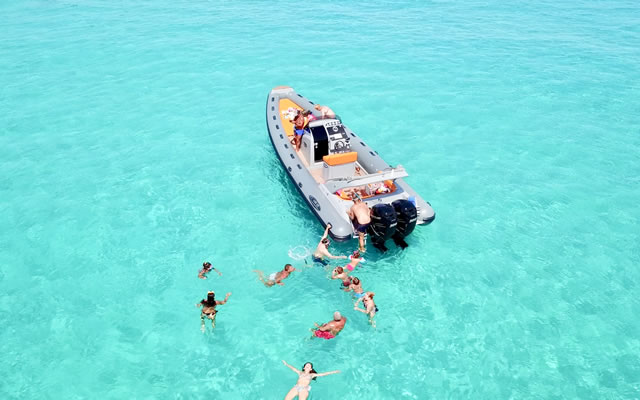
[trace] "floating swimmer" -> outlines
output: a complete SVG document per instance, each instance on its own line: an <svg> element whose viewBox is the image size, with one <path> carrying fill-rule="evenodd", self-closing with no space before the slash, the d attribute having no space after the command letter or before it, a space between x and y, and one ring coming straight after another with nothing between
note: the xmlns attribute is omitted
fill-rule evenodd
<svg viewBox="0 0 640 400"><path fill-rule="evenodd" d="M285 400L292 400L297 396L299 400L304 400L308 398L311 388L310 386L311 380L315 380L318 377L339 373L341 371L337 370L323 373L317 373L314 369L312 363L308 362L303 365L302 370L298 370L282 359L283 364L294 372L298 374L298 380L296 384L288 393L285 398Z"/></svg>
<svg viewBox="0 0 640 400"><path fill-rule="evenodd" d="M320 338L327 339L331 339L335 337L344 327L346 323L347 318L341 315L339 311L334 312L333 320L322 325L314 324L318 329L313 330L313 335Z"/></svg>
<svg viewBox="0 0 640 400"><path fill-rule="evenodd" d="M365 261L363 257L362 259L360 252L356 250L349 256L350 262L346 265L346 269L350 272L354 270L357 266L358 264L362 262L364 263Z"/></svg>
<svg viewBox="0 0 640 400"><path fill-rule="evenodd" d="M283 269L283 270L269 275L265 281L263 272L258 270L254 270L258 275L259 280L266 286L270 287L276 284L283 286L285 284L281 281L289 276L292 272L296 270L291 264L286 264Z"/></svg>
<svg viewBox="0 0 640 400"><path fill-rule="evenodd" d="M338 279L342 280L342 284L344 288L348 288L349 287L351 283L351 279L348 275L348 272L344 270L344 268L340 266L337 266L332 272L331 280L332 279Z"/></svg>
<svg viewBox="0 0 640 400"><path fill-rule="evenodd" d="M363 290L361 285L361 281L357 277L353 277L349 286L346 290L347 291L353 291L355 298L358 299L362 298L365 294Z"/></svg>
<svg viewBox="0 0 640 400"><path fill-rule="evenodd" d="M201 329L204 333L205 327L205 318L211 319L212 328L215 328L215 320L217 312L216 307L218 305L224 305L227 301L231 294L230 292L226 294L224 301L215 300L215 293L212 291L208 291L206 299L201 300L201 302L196 304L196 307L202 307L201 316Z"/></svg>

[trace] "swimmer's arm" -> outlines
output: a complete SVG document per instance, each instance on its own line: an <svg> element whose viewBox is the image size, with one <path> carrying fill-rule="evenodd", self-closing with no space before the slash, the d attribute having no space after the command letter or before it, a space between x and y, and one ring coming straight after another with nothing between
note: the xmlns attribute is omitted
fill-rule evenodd
<svg viewBox="0 0 640 400"><path fill-rule="evenodd" d="M202 279L206 279L206 276L204 274L204 270L200 270L198 276L198 278Z"/></svg>
<svg viewBox="0 0 640 400"><path fill-rule="evenodd" d="M333 374L340 373L339 369L334 371L331 371L322 373L312 374L312 376L315 375L317 377L321 377Z"/></svg>
<svg viewBox="0 0 640 400"><path fill-rule="evenodd" d="M321 239L321 241L327 238L328 237L328 233L332 226L330 225L332 224L327 224L326 228L325 229L324 233Z"/></svg>
<svg viewBox="0 0 640 400"><path fill-rule="evenodd" d="M358 298L355 304L356 308L357 307L359 303L363 301L364 297L363 295L362 297Z"/></svg>
<svg viewBox="0 0 640 400"><path fill-rule="evenodd" d="M326 325L328 324L323 324L322 326L318 326L317 324L315 325L319 327L317 329L317 330L322 331L328 331L330 328Z"/></svg>
<svg viewBox="0 0 640 400"><path fill-rule="evenodd" d="M336 256L332 255L326 248L321 250L321 253L325 256L332 259L345 259L348 257L341 255L343 256Z"/></svg>
<svg viewBox="0 0 640 400"><path fill-rule="evenodd" d="M195 306L199 308L200 307L203 305L203 301L200 302L195 304Z"/></svg>
<svg viewBox="0 0 640 400"><path fill-rule="evenodd" d="M367 314L370 312L366 310L364 310L360 308L356 305L354 308L354 310Z"/></svg>
<svg viewBox="0 0 640 400"><path fill-rule="evenodd" d="M228 293L227 293L224 300L220 301L221 300L216 300L216 304L218 305L222 305L226 304L227 301L231 294L230 292Z"/></svg>
<svg viewBox="0 0 640 400"><path fill-rule="evenodd" d="M349 209L347 212L348 215L350 219L354 219L354 214L352 210L353 209Z"/></svg>
<svg viewBox="0 0 640 400"><path fill-rule="evenodd" d="M283 364L293 371L294 372L298 374L299 374L302 372L298 370L286 362L287 361L282 360Z"/></svg>
<svg viewBox="0 0 640 400"><path fill-rule="evenodd" d="M214 267L213 266L213 270L217 272L219 276L222 276L222 273Z"/></svg>

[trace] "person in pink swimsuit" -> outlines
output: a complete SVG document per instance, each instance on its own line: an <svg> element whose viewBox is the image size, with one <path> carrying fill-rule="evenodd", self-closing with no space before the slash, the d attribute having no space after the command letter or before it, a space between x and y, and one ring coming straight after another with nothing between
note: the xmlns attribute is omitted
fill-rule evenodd
<svg viewBox="0 0 640 400"><path fill-rule="evenodd" d="M350 262L346 265L346 269L351 272L352 271L356 268L359 263L364 262L365 262L364 258L361 257L360 252L356 250L349 256Z"/></svg>

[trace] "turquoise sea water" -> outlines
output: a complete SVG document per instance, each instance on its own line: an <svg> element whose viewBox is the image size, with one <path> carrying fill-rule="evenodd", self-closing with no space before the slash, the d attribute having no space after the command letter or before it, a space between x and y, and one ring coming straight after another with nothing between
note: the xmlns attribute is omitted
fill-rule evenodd
<svg viewBox="0 0 640 400"><path fill-rule="evenodd" d="M0 3L0 364L0 399L149 399L153 398L280 399L297 377L280 363L282 358L297 367L311 360L318 371L343 371L314 382L311 398L370 399L603 399L640 398L640 222L640 7L636 1L447 1L328 2L128 1L28 1ZM258 283L252 269L274 272L289 261L302 268L305 263L291 258L314 246L323 231L290 184L272 150L264 125L265 99L272 86L288 84L313 101L329 105L390 164L403 164L411 175L407 181L435 206L437 221L414 232L405 251L368 252L366 265L357 273L366 290L374 290L380 310L374 330L321 268L307 268L289 278L284 287L266 288ZM233 295L220 311L215 332L200 333L197 303L209 289ZM313 322L326 322L339 309L350 319L336 341L308 340ZM198 281L197 270L205 259L225 274ZM357 244L337 244L333 250L344 255Z"/></svg>

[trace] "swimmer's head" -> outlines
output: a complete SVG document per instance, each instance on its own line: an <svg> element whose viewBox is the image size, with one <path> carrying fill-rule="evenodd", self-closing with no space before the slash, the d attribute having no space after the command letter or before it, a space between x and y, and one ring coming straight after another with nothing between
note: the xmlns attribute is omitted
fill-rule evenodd
<svg viewBox="0 0 640 400"><path fill-rule="evenodd" d="M343 267L339 266L335 268L335 271L340 274L344 272L344 271Z"/></svg>
<svg viewBox="0 0 640 400"><path fill-rule="evenodd" d="M369 298L374 299L372 298L376 295L375 294L374 292L367 292L366 294Z"/></svg>
<svg viewBox="0 0 640 400"><path fill-rule="evenodd" d="M207 270L211 269L212 265L210 262L205 262L203 263L203 267L206 271Z"/></svg>
<svg viewBox="0 0 640 400"><path fill-rule="evenodd" d="M314 370L313 365L311 362L308 362L304 364L302 368L302 371L308 373L318 373ZM313 378L314 381L317 378Z"/></svg>
<svg viewBox="0 0 640 400"><path fill-rule="evenodd" d="M207 294L207 303L209 303L210 304L215 302L215 293L213 291L209 291Z"/></svg>
<svg viewBox="0 0 640 400"><path fill-rule="evenodd" d="M327 238L323 238L321 242L326 246L328 247L330 244L330 240Z"/></svg>
<svg viewBox="0 0 640 400"><path fill-rule="evenodd" d="M355 285L359 285L360 283L360 282L359 278L355 277L352 278L352 283Z"/></svg>
<svg viewBox="0 0 640 400"><path fill-rule="evenodd" d="M342 318L341 314L339 313L341 312L335 311L333 317L335 322L336 321L340 321Z"/></svg>
<svg viewBox="0 0 640 400"><path fill-rule="evenodd" d="M314 106L315 109L319 111L321 110L321 106L317 104Z"/></svg>
<svg viewBox="0 0 640 400"><path fill-rule="evenodd" d="M360 258L360 252L357 250L355 250L352 254L353 257L356 258Z"/></svg>
<svg viewBox="0 0 640 400"><path fill-rule="evenodd" d="M289 271L290 272L295 270L293 266L290 264L286 264L284 268L285 271Z"/></svg>

